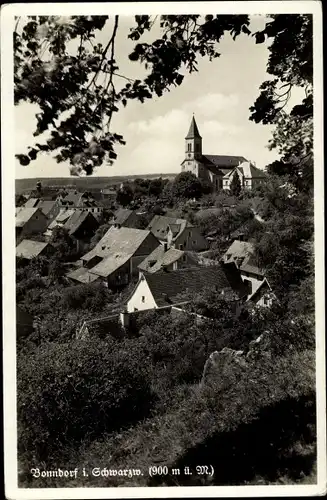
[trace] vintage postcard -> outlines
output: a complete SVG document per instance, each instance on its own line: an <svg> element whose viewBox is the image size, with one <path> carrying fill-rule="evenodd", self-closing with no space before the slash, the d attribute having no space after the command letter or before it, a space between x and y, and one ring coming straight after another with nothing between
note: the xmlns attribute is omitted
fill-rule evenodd
<svg viewBox="0 0 327 500"><path fill-rule="evenodd" d="M323 97L321 2L315 1L223 2L133 3L26 3L5 5L1 11L3 317L5 490L7 499L55 499L205 497L274 497L322 495L326 493Z"/></svg>

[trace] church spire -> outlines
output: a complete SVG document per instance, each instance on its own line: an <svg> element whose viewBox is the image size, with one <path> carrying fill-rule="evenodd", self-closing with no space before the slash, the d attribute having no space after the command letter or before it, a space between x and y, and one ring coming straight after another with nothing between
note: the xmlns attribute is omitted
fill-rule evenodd
<svg viewBox="0 0 327 500"><path fill-rule="evenodd" d="M193 115L189 131L185 139L188 139L201 138L195 119L194 114Z"/></svg>

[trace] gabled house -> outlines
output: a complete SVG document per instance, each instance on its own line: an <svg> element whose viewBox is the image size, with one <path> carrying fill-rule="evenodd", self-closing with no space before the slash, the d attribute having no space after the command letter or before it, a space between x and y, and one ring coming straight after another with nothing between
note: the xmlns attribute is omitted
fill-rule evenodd
<svg viewBox="0 0 327 500"><path fill-rule="evenodd" d="M63 227L66 222L73 216L76 211L77 210L73 209L61 208L57 216L51 221L46 230L44 234L46 241L49 241L52 235L53 230L57 227Z"/></svg>
<svg viewBox="0 0 327 500"><path fill-rule="evenodd" d="M135 210L131 210L123 208L119 208L114 214L112 218L109 222L112 226L117 227L122 227L137 228L138 220L139 222L139 217L136 212Z"/></svg>
<svg viewBox="0 0 327 500"><path fill-rule="evenodd" d="M243 301L247 293L237 268L233 265L229 266L220 265L222 266L187 268L172 271L161 272L155 273L141 273L139 280L132 294L127 302L127 312L131 312L140 310L155 309L168 305L172 305L181 303L179 296L187 291L197 292L207 287L213 288L218 293L232 293L236 295L238 301Z"/></svg>
<svg viewBox="0 0 327 500"><path fill-rule="evenodd" d="M34 234L40 234L44 232L47 227L49 222L48 219L40 209L36 207L32 208L18 207L20 208L16 208L15 224L16 232L16 243L20 242L23 239Z"/></svg>
<svg viewBox="0 0 327 500"><path fill-rule="evenodd" d="M54 252L54 248L49 243L31 240L27 239L23 239L16 248L16 256L28 261L36 257L45 256L50 256Z"/></svg>
<svg viewBox="0 0 327 500"><path fill-rule="evenodd" d="M25 208L34 208L36 207L41 209L43 213L47 216L48 220L51 221L58 215L60 209L57 201L40 199L41 198L29 198L24 205Z"/></svg>
<svg viewBox="0 0 327 500"><path fill-rule="evenodd" d="M265 271L260 267L254 254L255 254L254 246L251 242L245 241L235 240L222 257L222 262L227 263L234 262L239 269L241 274L241 276L248 289L248 296L252 295L258 288L264 280L265 276Z"/></svg>
<svg viewBox="0 0 327 500"><path fill-rule="evenodd" d="M102 212L103 208L100 203L98 203L90 192L85 192L81 193L76 190L75 191L71 191L58 194L57 200L59 207L63 208L72 209L88 212L95 214Z"/></svg>
<svg viewBox="0 0 327 500"><path fill-rule="evenodd" d="M251 189L263 183L266 179L266 175L264 171L259 169L249 161L244 161L233 169L225 174L223 178L223 190L229 190L233 178L236 174L238 176L240 181L241 187L247 189Z"/></svg>
<svg viewBox="0 0 327 500"><path fill-rule="evenodd" d="M168 248L166 243L159 246L147 257L139 264L138 268L140 272L144 272L153 273L164 270L170 270L168 271L189 267L199 266L197 254L194 252L180 250L173 248Z"/></svg>
<svg viewBox="0 0 327 500"><path fill-rule="evenodd" d="M91 212L83 212L76 210L71 216L64 224L63 227L67 230L69 234L76 242L77 250L81 250L85 244L88 244L95 233L99 226L99 222L97 220Z"/></svg>
<svg viewBox="0 0 327 500"><path fill-rule="evenodd" d="M96 277L92 280L100 280L109 287L116 287L123 286L129 283L133 276L138 276L138 266L160 243L149 231L123 227L117 228L112 226L92 250L86 254L81 259L84 267L87 271L75 270L67 276L75 281L88 282L86 280L90 278L89 274Z"/></svg>
<svg viewBox="0 0 327 500"><path fill-rule="evenodd" d="M263 307L270 307L276 298L275 294L273 293L270 285L267 279L265 277L263 280L253 293L247 298L247 302L249 302L255 305Z"/></svg>
<svg viewBox="0 0 327 500"><path fill-rule="evenodd" d="M185 219L156 215L149 224L147 228L163 243L167 243L169 247L173 247L180 250L189 250L198 251L205 250L209 247L208 243L201 233L198 227L194 226Z"/></svg>

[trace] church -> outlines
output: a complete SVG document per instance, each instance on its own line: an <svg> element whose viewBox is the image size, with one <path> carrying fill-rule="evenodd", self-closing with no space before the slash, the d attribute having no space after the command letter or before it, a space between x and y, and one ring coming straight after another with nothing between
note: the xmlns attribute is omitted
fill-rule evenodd
<svg viewBox="0 0 327 500"><path fill-rule="evenodd" d="M266 177L265 173L242 156L234 156L202 154L202 140L194 116L193 116L189 130L185 140L185 158L181 165L182 172L189 171L199 178L207 181L213 184L215 190L228 189L234 176L238 174L242 188L251 189L264 181Z"/></svg>

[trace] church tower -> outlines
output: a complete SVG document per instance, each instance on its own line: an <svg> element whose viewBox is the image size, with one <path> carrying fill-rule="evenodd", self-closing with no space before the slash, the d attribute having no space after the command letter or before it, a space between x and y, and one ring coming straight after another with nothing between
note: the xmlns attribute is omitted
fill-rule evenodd
<svg viewBox="0 0 327 500"><path fill-rule="evenodd" d="M193 115L189 131L185 139L185 160L189 161L196 160L200 160L202 155L202 139L199 132L195 119Z"/></svg>

